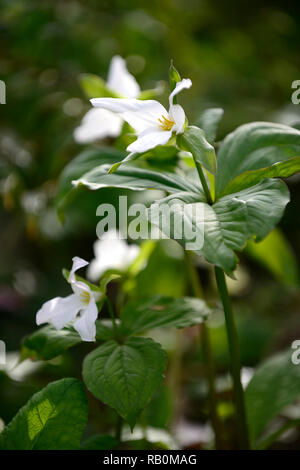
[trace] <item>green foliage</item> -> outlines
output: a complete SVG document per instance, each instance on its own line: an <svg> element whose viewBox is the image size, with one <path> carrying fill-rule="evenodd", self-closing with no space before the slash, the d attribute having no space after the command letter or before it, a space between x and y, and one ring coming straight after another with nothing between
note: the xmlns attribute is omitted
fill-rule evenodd
<svg viewBox="0 0 300 470"><path fill-rule="evenodd" d="M22 360L27 358L49 360L63 353L68 349L82 341L78 333L71 327L66 327L61 330L57 330L50 324L39 329L25 339L22 346L21 355Z"/></svg>
<svg viewBox="0 0 300 470"><path fill-rule="evenodd" d="M84 74L80 77L79 81L82 88L88 98L103 97L110 97L119 98L120 96L116 93L108 88L105 81L100 77L96 75L92 74Z"/></svg>
<svg viewBox="0 0 300 470"><path fill-rule="evenodd" d="M99 347L93 351L85 358L83 366L83 377L86 385L91 392L100 400L116 410L130 425L133 428L140 413L150 400L161 381L166 367L166 356L159 344L148 338L133 337L126 340L123 344L119 344L115 341L110 341Z"/></svg>
<svg viewBox="0 0 300 470"><path fill-rule="evenodd" d="M95 190L107 187L112 187L135 190L139 191L147 189L158 189L166 191L170 193L175 193L181 191L191 191L198 192L202 190L194 183L176 174L161 171L160 173L151 170L130 166L120 167L117 171L112 174L108 174L109 166L107 165L99 165L92 170L84 174L74 182L76 187L85 186L90 189Z"/></svg>
<svg viewBox="0 0 300 470"><path fill-rule="evenodd" d="M79 449L81 437L82 433L87 421L87 403L83 386L77 379L67 378L51 383L39 392L34 395L29 401L17 414L0 435L0 449L5 450L62 450L66 449L71 450Z"/></svg>
<svg viewBox="0 0 300 470"><path fill-rule="evenodd" d="M283 232L276 228L262 241L259 243L249 242L246 248L246 253L264 266L281 282L287 285L299 288L299 279L300 281L299 271L295 255L288 241L284 235Z"/></svg>
<svg viewBox="0 0 300 470"><path fill-rule="evenodd" d="M183 328L195 325L200 323L208 317L210 310L204 301L200 299L185 297L187 298L174 299L166 297L155 297L148 300L141 300L128 303L122 313L121 331L126 335L138 334L154 328L164 328L168 327Z"/></svg>
<svg viewBox="0 0 300 470"><path fill-rule="evenodd" d="M124 153L112 148L108 147L106 148L87 150L81 153L68 164L61 173L59 180L56 199L58 211L61 215L64 208L70 201L73 195L75 196L73 189L72 181L77 179L99 165L107 163L114 163L124 158Z"/></svg>
<svg viewBox="0 0 300 470"><path fill-rule="evenodd" d="M212 144L216 139L219 123L225 111L221 108L208 108L202 112L200 117L197 121L197 125L204 131L206 139Z"/></svg>
<svg viewBox="0 0 300 470"><path fill-rule="evenodd" d="M213 174L215 174L217 165L215 151L213 146L206 140L204 131L196 126L189 126L184 132L177 137L177 140L179 147L192 153L195 161L204 166L204 168Z"/></svg>
<svg viewBox="0 0 300 470"><path fill-rule="evenodd" d="M294 158L300 156L300 131L288 126L273 123L261 122L254 122L239 127L225 138L218 152L218 170L216 178L216 189L217 197L239 191L258 183L263 179L269 177L286 177L295 173L300 170L300 162L299 158Z"/></svg>
<svg viewBox="0 0 300 470"><path fill-rule="evenodd" d="M289 193L287 187L282 181L267 179L255 186L231 195L223 197L211 206L205 203L200 202L196 195L185 193L175 194L159 201L160 204L169 204L170 208L174 207L174 214L177 209L179 201L188 205L197 204L201 205L200 215L193 213L192 209L184 215L186 224L191 224L196 239L203 240L203 247L195 251L209 262L222 268L228 275L232 275L237 263L236 251L241 251L248 240L260 241L273 229L280 219L289 200ZM160 224L159 228L163 231L164 227ZM183 240L190 243L190 240ZM196 217L201 217L198 221Z"/></svg>
<svg viewBox="0 0 300 470"><path fill-rule="evenodd" d="M298 365L293 364L291 356L293 352L289 351L278 354L265 361L261 366L259 366L247 387L245 396L246 400L247 414L249 428L252 441L256 442L262 432L270 422L274 418L287 406L291 404L300 397L300 369Z"/></svg>

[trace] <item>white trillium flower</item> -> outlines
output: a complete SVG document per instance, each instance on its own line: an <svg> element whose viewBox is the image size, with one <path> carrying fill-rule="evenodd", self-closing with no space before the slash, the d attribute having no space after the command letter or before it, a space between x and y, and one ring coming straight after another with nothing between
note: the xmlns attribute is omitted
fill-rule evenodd
<svg viewBox="0 0 300 470"><path fill-rule="evenodd" d="M140 251L140 247L134 244L128 245L125 240L121 239L117 230L110 230L104 234L101 239L97 240L94 244L95 259L90 262L87 273L88 278L93 281L97 281L105 271L112 269L116 269L120 271L125 271L131 265L138 255Z"/></svg>
<svg viewBox="0 0 300 470"><path fill-rule="evenodd" d="M79 143L88 143L108 137L117 137L121 132L123 121L121 117L109 111L102 109L90 109L83 118L81 124L74 130L74 138ZM107 87L113 92L125 98L134 98L138 97L141 91L137 82L133 76L128 72L125 60L118 56L114 56L111 61L108 74Z"/></svg>
<svg viewBox="0 0 300 470"><path fill-rule="evenodd" d="M171 137L173 132L177 134L183 133L185 122L185 114L183 108L179 105L173 102L175 96L183 90L191 87L192 83L190 79L184 79L177 83L175 88L169 96L169 112L157 100L147 100L108 98L95 98L90 101L94 107L113 112L129 123L136 131L138 136L137 140L127 147L128 151L134 153L143 153L159 145L165 145Z"/></svg>
<svg viewBox="0 0 300 470"><path fill-rule="evenodd" d="M86 283L76 280L75 273L77 270L89 264L88 262L78 257L74 257L72 267L68 280L74 293L64 298L57 297L45 303L37 313L36 320L37 325L48 323L52 324L58 330L62 329L67 323L74 321L78 314L81 313L80 317L75 321L73 325L75 329L79 334L83 341L95 341L96 331L95 322L98 316L98 309L96 305L96 300L99 300L99 293L91 291L90 287Z"/></svg>

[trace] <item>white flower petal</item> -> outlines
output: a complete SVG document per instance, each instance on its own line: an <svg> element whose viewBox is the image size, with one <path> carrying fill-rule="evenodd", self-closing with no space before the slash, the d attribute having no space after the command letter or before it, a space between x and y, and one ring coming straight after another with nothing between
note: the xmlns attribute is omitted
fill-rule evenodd
<svg viewBox="0 0 300 470"><path fill-rule="evenodd" d="M141 90L135 78L129 73L127 69L125 60L119 56L114 56L111 61L109 70L108 75L107 85L110 89L127 98L135 98L139 95Z"/></svg>
<svg viewBox="0 0 300 470"><path fill-rule="evenodd" d="M173 103L173 98L184 89L187 89L191 87L192 85L192 83L190 79L182 79L181 81L177 83L175 88L172 92L169 97L170 108L172 107Z"/></svg>
<svg viewBox="0 0 300 470"><path fill-rule="evenodd" d="M69 274L69 283L76 282L75 272L81 268L87 266L89 263L81 258L76 256L72 258L72 262L73 262L71 270Z"/></svg>
<svg viewBox="0 0 300 470"><path fill-rule="evenodd" d="M175 124L172 129L172 131L177 133L182 133L184 129L185 119L185 113L181 105L175 104L177 105L172 105L172 106L169 113L170 117L175 123Z"/></svg>
<svg viewBox="0 0 300 470"><path fill-rule="evenodd" d="M135 141L127 147L127 151L141 153L145 152L159 145L164 145L168 142L172 135L172 130L168 131L164 131L158 127L154 127L144 131L144 132L140 133L136 141Z"/></svg>
<svg viewBox="0 0 300 470"><path fill-rule="evenodd" d="M87 307L84 309L82 311L81 317L74 323L74 327L81 337L82 341L95 341L96 329L95 322L98 316L98 310L94 299L92 297Z"/></svg>
<svg viewBox="0 0 300 470"><path fill-rule="evenodd" d="M43 304L42 308L37 312L36 321L37 325L45 323L51 323L55 328L59 329L63 328L66 324L74 319L79 311L83 307L77 295L76 294L72 294L64 298L57 297Z"/></svg>
<svg viewBox="0 0 300 470"><path fill-rule="evenodd" d="M123 123L123 120L116 114L111 112L104 109L97 109L93 108L87 112L83 118L81 124L74 131L74 139L79 143L88 143L108 137L116 137L120 135Z"/></svg>
<svg viewBox="0 0 300 470"><path fill-rule="evenodd" d="M119 99L111 98L95 98L90 100L93 106L105 109L117 113L135 129L139 133L149 128L154 127L159 125L158 119L160 119L163 115L167 116L168 114L165 108L158 102L154 100Z"/></svg>
<svg viewBox="0 0 300 470"><path fill-rule="evenodd" d="M126 270L138 255L140 251L140 247L134 244L128 245L126 241L119 238L119 232L115 230L109 230L107 233L103 234L102 238L94 243L94 247L95 259L90 264L87 272L88 278L93 281L97 281L105 271L109 269Z"/></svg>

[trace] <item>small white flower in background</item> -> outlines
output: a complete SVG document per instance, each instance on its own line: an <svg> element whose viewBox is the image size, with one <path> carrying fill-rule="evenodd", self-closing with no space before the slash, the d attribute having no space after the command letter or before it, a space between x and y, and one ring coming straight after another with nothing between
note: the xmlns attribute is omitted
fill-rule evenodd
<svg viewBox="0 0 300 470"><path fill-rule="evenodd" d="M147 100L108 98L95 98L90 101L94 107L113 112L129 123L136 131L138 136L137 140L127 147L128 151L134 153L143 153L159 145L165 145L171 137L173 132L179 134L184 131L185 119L185 114L183 108L179 105L174 103L174 97L184 89L190 88L192 84L191 79L184 79L177 83L175 88L169 96L169 112L157 100Z"/></svg>
<svg viewBox="0 0 300 470"><path fill-rule="evenodd" d="M91 109L84 116L80 126L75 129L74 134L75 140L79 143L88 143L108 137L116 137L120 135L123 123L123 119L114 113L101 109ZM127 71L125 60L118 56L114 56L111 61L108 74L107 87L112 91L125 98L134 98L138 97L141 91L139 86L134 77Z"/></svg>
<svg viewBox="0 0 300 470"><path fill-rule="evenodd" d="M52 324L56 329L60 330L68 323L74 321L78 314L81 313L80 317L72 324L81 337L83 341L95 341L96 331L95 322L98 316L98 309L95 302L99 300L99 293L91 291L90 287L86 283L76 280L75 272L79 269L88 265L88 262L78 257L74 257L72 268L70 272L68 280L74 293L64 298L57 297L43 304L42 308L38 312L36 318L37 325L48 323Z"/></svg>
<svg viewBox="0 0 300 470"><path fill-rule="evenodd" d="M134 244L128 245L126 241L120 238L118 230L110 230L104 234L101 239L97 240L94 244L95 259L90 262L87 273L88 278L93 281L97 281L106 270L115 269L120 271L124 271L131 265L138 255L140 251L140 247Z"/></svg>

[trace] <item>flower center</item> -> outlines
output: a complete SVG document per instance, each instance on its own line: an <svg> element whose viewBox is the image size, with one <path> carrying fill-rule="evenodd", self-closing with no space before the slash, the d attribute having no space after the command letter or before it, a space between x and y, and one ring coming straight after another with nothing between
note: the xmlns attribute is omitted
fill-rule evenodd
<svg viewBox="0 0 300 470"><path fill-rule="evenodd" d="M170 131L175 123L175 122L168 117L168 118L162 115L158 120L160 124L159 125L160 128L165 131Z"/></svg>
<svg viewBox="0 0 300 470"><path fill-rule="evenodd" d="M88 305L90 301L90 293L87 291L83 291L80 293L80 297L81 301L84 305Z"/></svg>

